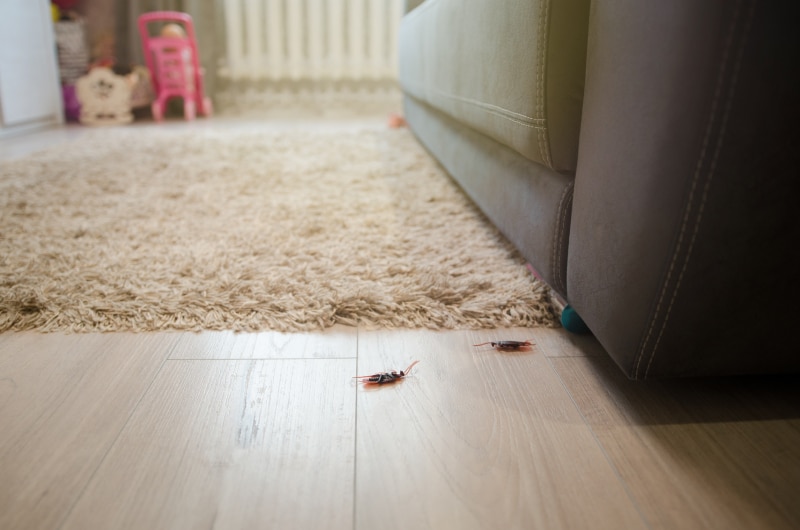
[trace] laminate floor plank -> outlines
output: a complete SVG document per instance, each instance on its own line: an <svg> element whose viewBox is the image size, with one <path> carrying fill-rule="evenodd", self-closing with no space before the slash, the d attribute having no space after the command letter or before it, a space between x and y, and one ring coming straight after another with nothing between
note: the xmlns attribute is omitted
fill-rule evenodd
<svg viewBox="0 0 800 530"><path fill-rule="evenodd" d="M609 358L572 358L550 359L628 487L652 529L702 528L707 529L800 529L800 376L697 379L635 382L628 380Z"/></svg>
<svg viewBox="0 0 800 530"><path fill-rule="evenodd" d="M358 387L357 402L356 529L466 529L492 528L515 529L646 528L643 520L546 357L535 346L528 352L503 353L472 346L495 335L484 332L385 331L359 334L359 374L405 368L414 360L420 361L406 378L391 385ZM532 330L500 331L496 335L531 334Z"/></svg>
<svg viewBox="0 0 800 530"><path fill-rule="evenodd" d="M544 354L549 357L595 356L603 356L607 355L603 348L594 336L590 335L580 335L568 332L562 328L540 328L535 330L537 344Z"/></svg>
<svg viewBox="0 0 800 530"><path fill-rule="evenodd" d="M42 334L26 332L0 334L0 478L0 529L44 529L56 527L92 476L154 378L172 348L172 339L164 334Z"/></svg>
<svg viewBox="0 0 800 530"><path fill-rule="evenodd" d="M153 385L65 522L64 529L214 528L219 529L265 528L352 528L354 480L355 388L351 381L355 368L355 359L309 360L167 360Z"/></svg>
<svg viewBox="0 0 800 530"><path fill-rule="evenodd" d="M312 359L355 358L357 353L358 328L338 325L323 331L300 333L285 333L272 331L253 333L226 331L207 331L196 333L181 333L177 345L170 358L175 359L296 359L303 358Z"/></svg>

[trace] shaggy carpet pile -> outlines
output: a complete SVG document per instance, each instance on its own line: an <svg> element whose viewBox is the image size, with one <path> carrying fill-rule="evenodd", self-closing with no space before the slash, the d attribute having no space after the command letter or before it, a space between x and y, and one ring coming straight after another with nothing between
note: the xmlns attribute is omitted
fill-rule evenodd
<svg viewBox="0 0 800 530"><path fill-rule="evenodd" d="M132 128L90 131L69 142L25 158L0 163L0 330L76 331L231 330L305 331L342 324L372 328L469 329L556 325L549 289L531 276L517 252L478 211L407 130L368 129L345 131L307 130L267 131L208 128Z"/></svg>

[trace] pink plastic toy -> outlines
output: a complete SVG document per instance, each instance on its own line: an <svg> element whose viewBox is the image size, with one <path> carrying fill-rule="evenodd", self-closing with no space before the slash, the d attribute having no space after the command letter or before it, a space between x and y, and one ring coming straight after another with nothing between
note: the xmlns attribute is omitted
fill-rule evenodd
<svg viewBox="0 0 800 530"><path fill-rule="evenodd" d="M210 99L205 96L203 88L203 71L200 67L193 23L189 14L170 11L156 11L141 15L138 20L138 24L147 66L151 74L156 97L151 106L154 119L158 121L163 120L165 105L169 99L175 97L183 98L185 119L190 120L194 119L198 110L205 116L211 116L212 106ZM159 36L150 36L150 27L151 23L162 23Z"/></svg>

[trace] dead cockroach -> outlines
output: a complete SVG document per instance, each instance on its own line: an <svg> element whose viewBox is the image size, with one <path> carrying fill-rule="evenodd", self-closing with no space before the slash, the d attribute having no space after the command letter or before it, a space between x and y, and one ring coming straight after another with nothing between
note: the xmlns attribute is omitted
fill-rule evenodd
<svg viewBox="0 0 800 530"><path fill-rule="evenodd" d="M363 376L356 376L353 378L361 380L364 384L376 384L380 385L382 384L391 383L403 378L409 374L414 365L420 361L414 361L403 371L399 371L384 372Z"/></svg>
<svg viewBox="0 0 800 530"><path fill-rule="evenodd" d="M489 344L498 351L505 352L521 351L526 350L535 343L529 340L523 341L501 340L503 341L489 342L474 345L475 347Z"/></svg>

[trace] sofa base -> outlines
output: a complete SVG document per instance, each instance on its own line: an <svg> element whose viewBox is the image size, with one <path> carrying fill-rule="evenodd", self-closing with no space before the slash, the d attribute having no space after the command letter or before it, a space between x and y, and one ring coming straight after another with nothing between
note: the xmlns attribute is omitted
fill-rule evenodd
<svg viewBox="0 0 800 530"><path fill-rule="evenodd" d="M482 211L517 248L547 283L563 296L566 296L566 262L572 199L573 177L556 172L527 159L516 152L469 128L413 97L406 95L404 101L406 120L416 136Z"/></svg>

